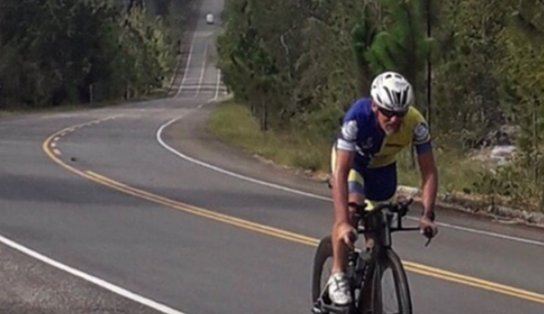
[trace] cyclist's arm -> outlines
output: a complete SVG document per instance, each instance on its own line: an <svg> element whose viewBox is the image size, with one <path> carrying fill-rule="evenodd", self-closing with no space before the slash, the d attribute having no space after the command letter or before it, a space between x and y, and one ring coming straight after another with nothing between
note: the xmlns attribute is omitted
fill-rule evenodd
<svg viewBox="0 0 544 314"><path fill-rule="evenodd" d="M335 223L337 227L344 223L349 223L348 198L348 176L354 162L356 151L356 146L359 130L357 118L357 111L352 108L348 112L344 118L344 122L335 145L336 145L336 161L333 167L333 193Z"/></svg>
<svg viewBox="0 0 544 314"><path fill-rule="evenodd" d="M423 214L432 220L432 217L434 217L434 207L437 193L438 181L438 173L435 162L434 157L432 150L430 150L422 154L418 155L418 162L422 180L422 184L421 188L422 192L422 203L424 211Z"/></svg>
<svg viewBox="0 0 544 314"><path fill-rule="evenodd" d="M333 186L332 190L334 205L335 223L337 224L345 222L349 223L348 204L348 179L349 171L351 170L355 154L355 152L347 150L337 149L337 152L335 168L333 174Z"/></svg>
<svg viewBox="0 0 544 314"><path fill-rule="evenodd" d="M418 163L422 180L421 184L422 196L423 214L431 220L434 218L434 206L436 198L438 183L438 175L435 163L430 134L428 126L424 119L418 111L415 117L417 123L413 130L413 140L418 158Z"/></svg>

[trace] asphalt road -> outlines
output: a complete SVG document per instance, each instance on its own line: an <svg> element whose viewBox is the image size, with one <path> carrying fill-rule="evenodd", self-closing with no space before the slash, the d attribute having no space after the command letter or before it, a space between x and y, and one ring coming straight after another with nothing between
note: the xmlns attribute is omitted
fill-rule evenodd
<svg viewBox="0 0 544 314"><path fill-rule="evenodd" d="M332 216L328 190L321 184L259 161L214 140L206 131L205 119L224 93L214 62L214 38L220 24L221 1L204 0L185 63L183 74L173 82L174 97L109 108L65 113L24 115L0 120L0 242L0 313L171 313L175 314L238 313L310 313L310 274L313 255L318 238L329 232ZM439 211L440 235L427 249L419 234L405 234L394 237L395 248L406 263L416 313L544 313L544 282L541 275L544 256L544 231L537 229L500 223L444 209ZM216 25L205 25L204 14L210 11L216 14Z"/></svg>

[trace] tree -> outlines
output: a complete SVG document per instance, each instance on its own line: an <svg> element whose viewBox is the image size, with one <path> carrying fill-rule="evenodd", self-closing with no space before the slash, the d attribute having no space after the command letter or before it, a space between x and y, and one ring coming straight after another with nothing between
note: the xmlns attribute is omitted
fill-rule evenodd
<svg viewBox="0 0 544 314"><path fill-rule="evenodd" d="M1 0L0 7L0 80L3 87L0 96L35 106L56 105L66 102L89 101L91 85L95 95L102 99L117 97L124 89L119 86L131 85L136 90L146 92L152 87L160 85L172 59L172 44L165 35L166 31L162 24L162 20L145 14L145 10L136 8L124 13L117 1L111 0L62 1L54 0L23 1L8 0Z"/></svg>
<svg viewBox="0 0 544 314"><path fill-rule="evenodd" d="M383 71L388 70L396 71L402 74L411 82L416 93L416 98L422 99L421 92L419 87L423 85L423 73L429 52L430 46L430 39L426 37L424 31L423 4L421 0L406 0L402 1L392 0L387 0L382 2L384 7L384 13L382 19L379 33L377 33L371 45L365 54L365 58L369 64L369 68L376 74Z"/></svg>
<svg viewBox="0 0 544 314"><path fill-rule="evenodd" d="M496 0L484 2L475 0L468 1L462 0L452 0L440 4L438 22L433 33L437 39L437 57L434 68L433 75L434 107L435 121L441 121L435 126L443 132L456 132L455 138L460 140L466 149L472 149L489 132L495 129L504 122L504 117L499 104L499 97L500 73L496 71L500 64L504 51L503 47L498 42L498 38L505 27L509 6L507 2Z"/></svg>
<svg viewBox="0 0 544 314"><path fill-rule="evenodd" d="M504 45L508 52L503 60L502 73L504 77L504 85L505 96L503 102L503 108L513 122L520 126L520 133L518 141L520 152L516 169L519 181L527 183L520 186L525 196L536 197L541 208L544 208L544 186L543 182L544 172L544 147L541 143L544 139L544 91L542 87L544 83L544 44L544 23L542 19L544 7L544 2L534 1L521 1L512 15L510 27L500 36L500 43Z"/></svg>

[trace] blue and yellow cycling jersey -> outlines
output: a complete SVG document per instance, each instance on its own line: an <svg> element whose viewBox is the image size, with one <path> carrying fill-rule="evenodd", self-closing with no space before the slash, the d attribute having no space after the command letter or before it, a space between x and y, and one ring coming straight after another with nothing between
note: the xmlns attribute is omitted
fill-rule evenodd
<svg viewBox="0 0 544 314"><path fill-rule="evenodd" d="M348 188L351 193L358 193L364 195L370 201L387 201L394 195L397 186L396 157L404 148L413 144L418 154L423 154L432 150L429 131L425 120L416 108L410 107L403 119L400 129L396 132L388 135L381 128L372 109L372 99L364 98L356 101L345 115L341 131L331 155L331 167L334 172L336 160L336 149L357 151L353 167L348 176Z"/></svg>
<svg viewBox="0 0 544 314"><path fill-rule="evenodd" d="M372 100L369 98L364 98L356 101L345 115L342 128L337 143L337 149L353 151L358 151L355 160L355 169L383 167L395 163L397 155L405 148L413 144L415 146L417 154L422 154L428 152L432 149L430 139L430 135L426 121L418 110L411 106L402 121L400 128L397 132L387 135L378 124L376 117L372 109Z"/></svg>

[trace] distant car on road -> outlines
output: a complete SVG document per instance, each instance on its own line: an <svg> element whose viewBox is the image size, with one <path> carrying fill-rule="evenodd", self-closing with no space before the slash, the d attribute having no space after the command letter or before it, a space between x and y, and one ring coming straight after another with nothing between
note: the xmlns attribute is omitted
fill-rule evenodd
<svg viewBox="0 0 544 314"><path fill-rule="evenodd" d="M214 24L214 17L212 13L208 13L207 15L206 13L206 23L209 24Z"/></svg>

